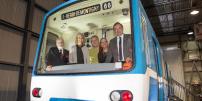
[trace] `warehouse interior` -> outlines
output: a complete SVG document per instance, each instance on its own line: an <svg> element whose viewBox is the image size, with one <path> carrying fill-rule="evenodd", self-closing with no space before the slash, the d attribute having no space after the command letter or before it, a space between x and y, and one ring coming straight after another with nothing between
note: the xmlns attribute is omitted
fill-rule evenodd
<svg viewBox="0 0 202 101"><path fill-rule="evenodd" d="M196 32L196 27L200 27L200 31L202 32L201 28L202 24L202 0L141 0L142 3L158 39L164 52L164 56L169 68L174 84L181 89L177 89L186 91L186 96L182 97L187 97L188 101L202 101L202 36L198 36L194 33ZM50 10L62 3L69 1L67 0L1 0L0 13L0 82L0 101L30 101L29 97L30 91L31 74L39 36L41 24L43 20L44 15ZM198 14L189 14L194 10L200 11ZM182 94L178 93L178 97L181 97ZM175 88L172 89L176 90Z"/></svg>
<svg viewBox="0 0 202 101"><path fill-rule="evenodd" d="M180 80L178 74L173 74L173 78L178 81L182 84L185 84L186 89L190 89L196 94L201 94L201 87L202 89L201 82L202 78L201 77L202 73L201 71L202 63L201 58L202 54L201 51L202 45L201 40L197 40L194 34L189 35L189 32L193 32L194 28L194 25L202 21L202 14L200 13L196 15L193 15L189 13L197 9L200 11L202 6L201 0L153 0L149 2L145 0L142 0L142 2L151 22L154 29L158 37L160 43L164 50L165 56L167 60L168 64L170 64L171 71L178 67L183 67L181 71L184 71L184 80ZM175 59L176 56L179 56L179 61L181 61L181 64L177 63L178 59ZM169 54L173 54L172 56Z"/></svg>

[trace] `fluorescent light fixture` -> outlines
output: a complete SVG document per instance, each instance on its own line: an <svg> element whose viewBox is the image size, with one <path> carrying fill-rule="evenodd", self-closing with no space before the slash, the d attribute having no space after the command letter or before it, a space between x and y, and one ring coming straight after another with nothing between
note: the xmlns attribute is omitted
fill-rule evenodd
<svg viewBox="0 0 202 101"><path fill-rule="evenodd" d="M193 34L193 32L189 32L186 34L191 35Z"/></svg>
<svg viewBox="0 0 202 101"><path fill-rule="evenodd" d="M167 51L175 50L179 48L175 47L167 47L166 50Z"/></svg>
<svg viewBox="0 0 202 101"><path fill-rule="evenodd" d="M199 13L199 11L198 10L194 10L190 12L191 15L195 15Z"/></svg>
<svg viewBox="0 0 202 101"><path fill-rule="evenodd" d="M174 44L172 45L167 45L162 47L163 50L166 51L176 50L179 49L178 46L178 44Z"/></svg>

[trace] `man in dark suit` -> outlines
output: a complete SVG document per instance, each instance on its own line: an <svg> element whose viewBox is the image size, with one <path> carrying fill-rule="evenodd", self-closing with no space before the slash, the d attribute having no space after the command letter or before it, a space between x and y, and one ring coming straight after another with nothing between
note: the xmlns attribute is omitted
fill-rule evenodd
<svg viewBox="0 0 202 101"><path fill-rule="evenodd" d="M58 47L54 47L50 48L50 49L46 57L46 62L47 66L46 70L49 71L51 70L53 66L66 65L69 61L69 51L63 48L64 46L64 40L62 38L58 38L56 41L56 46Z"/></svg>
<svg viewBox="0 0 202 101"><path fill-rule="evenodd" d="M116 37L114 37L114 38L110 40L109 47L109 52L106 59L106 62L110 62L112 58L113 60L113 62L124 61L132 61L132 42L131 35L128 34L124 34L123 31L123 25L121 23L117 22L113 25L114 34L115 32Z"/></svg>

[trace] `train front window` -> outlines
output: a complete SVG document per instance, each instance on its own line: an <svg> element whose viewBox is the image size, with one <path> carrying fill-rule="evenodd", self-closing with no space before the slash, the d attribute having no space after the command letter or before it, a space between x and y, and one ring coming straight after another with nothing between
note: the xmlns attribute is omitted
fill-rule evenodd
<svg viewBox="0 0 202 101"><path fill-rule="evenodd" d="M48 17L43 35L43 40L38 60L37 73L75 73L83 73L100 72L119 71L123 71L130 70L133 66L134 62L133 57L133 48L131 24L131 17L130 0L125 0L121 1L117 0L88 0L78 2L69 6L63 8L53 13Z"/></svg>

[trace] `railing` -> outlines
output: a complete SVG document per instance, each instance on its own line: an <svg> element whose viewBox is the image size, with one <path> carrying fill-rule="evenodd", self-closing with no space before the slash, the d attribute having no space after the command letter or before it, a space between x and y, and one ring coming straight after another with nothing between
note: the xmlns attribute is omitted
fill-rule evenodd
<svg viewBox="0 0 202 101"><path fill-rule="evenodd" d="M169 88L169 101L200 101L200 98L196 95L189 89L185 88L183 85L171 78L169 81L169 86L168 84Z"/></svg>

